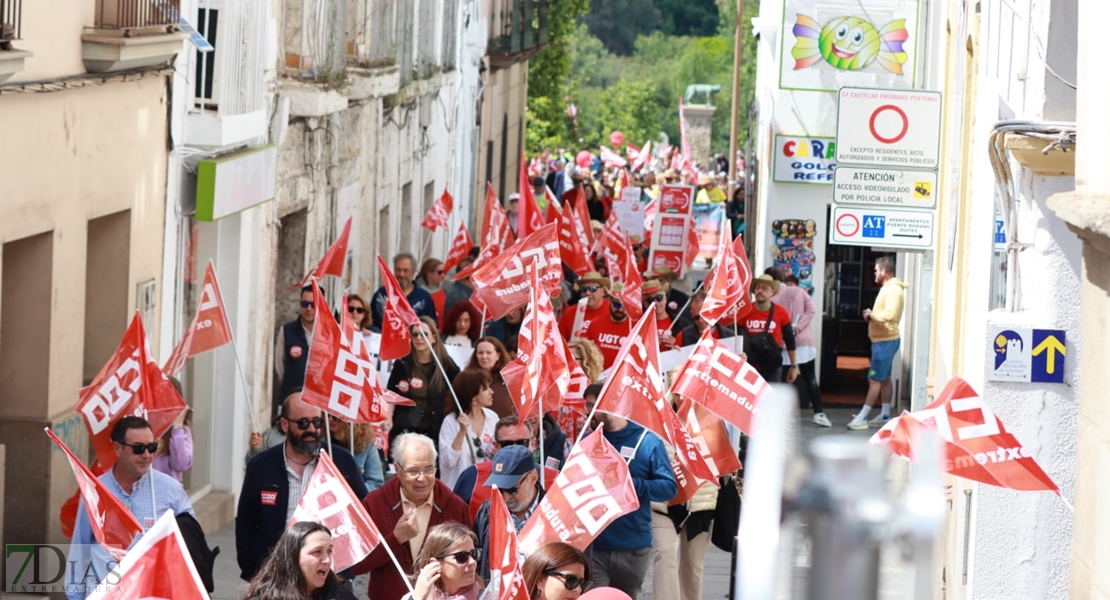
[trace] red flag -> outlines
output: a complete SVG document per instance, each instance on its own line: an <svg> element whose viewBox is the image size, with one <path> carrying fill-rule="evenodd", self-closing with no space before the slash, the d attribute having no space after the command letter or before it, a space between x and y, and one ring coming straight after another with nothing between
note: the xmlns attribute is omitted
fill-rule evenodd
<svg viewBox="0 0 1110 600"><path fill-rule="evenodd" d="M705 287L707 292L700 316L712 325L722 319L731 320L737 315L743 315L748 311L751 305L749 290L752 279L752 273L745 257L737 256L733 245L721 243L716 263L706 280Z"/></svg>
<svg viewBox="0 0 1110 600"><path fill-rule="evenodd" d="M604 438L600 430L596 430L583 438L575 445L552 486L519 534L518 548L527 556L546 543L560 541L583 550L614 520L639 508L640 503L635 490L627 464L616 449Z"/></svg>
<svg viewBox="0 0 1110 600"><path fill-rule="evenodd" d="M352 220L353 218L349 217L340 235L328 250L313 271L306 275L303 280L287 289L303 288L312 279L322 280L325 275L332 275L342 277L346 260L347 250Z"/></svg>
<svg viewBox="0 0 1110 600"><path fill-rule="evenodd" d="M614 283L620 282L622 286L617 294L629 318L634 321L638 321L643 314L642 293L643 279L637 266L631 244L627 236L623 236L623 247L618 255L622 256L622 262L618 262L611 257L609 252L605 253L609 274Z"/></svg>
<svg viewBox="0 0 1110 600"><path fill-rule="evenodd" d="M189 328L162 368L167 375L175 375L183 369L187 358L191 357L222 346L232 342L231 328L226 313L222 296L211 260L207 266L200 299L196 313Z"/></svg>
<svg viewBox="0 0 1110 600"><path fill-rule="evenodd" d="M471 302L475 297L486 305L490 319L499 319L512 310L526 304L529 299L529 276L526 266L533 260L537 261L541 284L550 295L559 292L563 275L555 223L544 226L481 267L471 275L475 290Z"/></svg>
<svg viewBox="0 0 1110 600"><path fill-rule="evenodd" d="M751 420L761 398L768 388L768 384L751 365L721 342L711 336L713 328L707 328L692 353L679 369L671 387L672 391L700 404L746 433L751 435Z"/></svg>
<svg viewBox="0 0 1110 600"><path fill-rule="evenodd" d="M914 421L935 429L946 442L945 471L953 475L991 485L1022 491L1052 491L1059 494L1059 489L1016 438L1008 432L1002 422L968 383L959 377L951 379L938 398L923 409L898 418L899 423L889 423L872 438L872 443L889 443L893 451L901 456L912 457L912 437Z"/></svg>
<svg viewBox="0 0 1110 600"><path fill-rule="evenodd" d="M447 228L449 215L453 210L453 198L445 187L442 195L435 201L422 221L421 226L435 233L440 228Z"/></svg>
<svg viewBox="0 0 1110 600"><path fill-rule="evenodd" d="M368 556L381 541L381 533L363 505L326 452L321 452L313 474L288 525L303 521L317 522L327 527L333 534L334 556L332 564L332 571L340 572L358 563Z"/></svg>
<svg viewBox="0 0 1110 600"><path fill-rule="evenodd" d="M668 503L672 505L683 504L689 500L704 483L711 482L717 485L717 477L737 471L741 468L736 449L731 444L725 427L721 419L700 405L687 398L678 409L677 417L684 425L703 460L714 476L709 479L703 479L686 467L676 456L672 463L672 467L679 489L678 494Z"/></svg>
<svg viewBox="0 0 1110 600"><path fill-rule="evenodd" d="M626 160L605 146L600 146L601 151L600 156L602 162L612 164L618 167L624 167L628 164Z"/></svg>
<svg viewBox="0 0 1110 600"><path fill-rule="evenodd" d="M544 219L536 200L527 172L525 156L522 152L520 165L519 188L520 196L518 218L518 239L523 239L544 226Z"/></svg>
<svg viewBox="0 0 1110 600"><path fill-rule="evenodd" d="M96 457L104 464L113 464L116 458L110 437L110 429L119 418L131 415L141 416L149 422L155 438L159 438L188 407L166 376L150 356L146 337L141 318L137 311L117 350L89 385L80 391L80 398L75 409L83 414Z"/></svg>
<svg viewBox="0 0 1110 600"><path fill-rule="evenodd" d="M640 151L639 149L633 157L632 147L630 144L628 154L631 161L632 159L632 171L638 171L651 159L651 141L649 140Z"/></svg>
<svg viewBox="0 0 1110 600"><path fill-rule="evenodd" d="M659 435L676 449L676 455L686 467L704 479L713 478L712 474L705 462L701 459L687 433L666 401L662 378L659 368L658 333L655 311L646 311L629 335L617 355L611 373L597 399L596 410L614 414L635 422Z"/></svg>
<svg viewBox="0 0 1110 600"><path fill-rule="evenodd" d="M380 255L377 256L378 262L386 293L386 303L383 317L381 347L379 357L383 360L394 360L408 355L410 351L411 326L419 324L419 318L410 306L402 289L395 277L389 269Z"/></svg>
<svg viewBox="0 0 1110 600"><path fill-rule="evenodd" d="M519 414L525 418L545 412L557 411L567 391L570 381L570 375L563 348L565 344L558 328L550 298L540 285L538 269L534 260L529 266L530 284L530 303L521 324L517 357L502 369L502 375Z"/></svg>
<svg viewBox="0 0 1110 600"><path fill-rule="evenodd" d="M122 558L136 535L142 534L143 528L124 504L103 485L94 474L49 428L45 428L45 432L56 445L65 453L78 484L78 490L84 500L90 526L96 540L118 560Z"/></svg>
<svg viewBox="0 0 1110 600"><path fill-rule="evenodd" d="M686 269L690 269L698 255L699 249L699 240L697 232L697 227L695 221L692 217L687 217L687 230L686 234L687 242L683 260Z"/></svg>
<svg viewBox="0 0 1110 600"><path fill-rule="evenodd" d="M562 213L552 191L547 187L545 187L546 208L545 223L549 223L558 222Z"/></svg>
<svg viewBox="0 0 1110 600"><path fill-rule="evenodd" d="M147 600L171 598L175 600L209 600L209 596L199 575L172 511L167 510L127 554L113 573L117 574L103 585L98 585L86 600Z"/></svg>
<svg viewBox="0 0 1110 600"><path fill-rule="evenodd" d="M658 198L653 198L644 209L644 239L646 244L650 244L653 227L658 204Z"/></svg>
<svg viewBox="0 0 1110 600"><path fill-rule="evenodd" d="M367 347L361 334L346 311L342 311L343 329L330 317L328 306L315 281L312 281L316 319L308 358L302 400L346 421L361 423L374 423L384 421L388 416L388 408L380 389L380 383ZM346 295L341 306L346 306Z"/></svg>
<svg viewBox="0 0 1110 600"><path fill-rule="evenodd" d="M454 239L450 250L446 258L443 271L448 272L453 268L464 258L468 256L474 244L471 237L464 224L460 223L458 231Z"/></svg>
<svg viewBox="0 0 1110 600"><path fill-rule="evenodd" d="M587 241L585 247L592 249L596 243L590 218L583 186L579 184L576 189L576 193L574 199L571 203L574 207L581 225L581 231L583 231Z"/></svg>
<svg viewBox="0 0 1110 600"><path fill-rule="evenodd" d="M487 193L483 223L481 250L479 255L472 265L456 274L453 280L458 280L472 275L475 271L514 244L515 239L508 221L507 215L496 196L491 185L487 182Z"/></svg>
<svg viewBox="0 0 1110 600"><path fill-rule="evenodd" d="M619 266L631 261L634 265L635 258L631 251L631 247L626 234L619 224L615 211L610 215L595 242L592 252L596 252L608 260L612 260Z"/></svg>
<svg viewBox="0 0 1110 600"><path fill-rule="evenodd" d="M594 269L585 245L585 237L576 208L573 204L568 203L559 217L558 226L559 243L561 260L565 263L578 275L582 275Z"/></svg>
<svg viewBox="0 0 1110 600"><path fill-rule="evenodd" d="M489 598L499 600L528 600L528 595L518 557L518 546L516 530L509 512L500 493L494 492L490 498L489 527L489 553L488 562L490 569L490 589L486 591Z"/></svg>

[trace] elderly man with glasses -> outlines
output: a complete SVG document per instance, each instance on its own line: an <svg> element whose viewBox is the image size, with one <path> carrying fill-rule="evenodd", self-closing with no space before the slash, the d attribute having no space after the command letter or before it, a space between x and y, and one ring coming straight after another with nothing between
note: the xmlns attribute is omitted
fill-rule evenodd
<svg viewBox="0 0 1110 600"><path fill-rule="evenodd" d="M496 489L501 495L509 512L515 529L518 534L539 503L545 493L539 482L539 474L535 465L532 452L525 446L510 446L499 451L493 461L492 471L483 486ZM490 568L488 560L490 537L490 520L491 500L486 500L481 506L474 522L474 530L478 538L482 552L478 567L478 576L487 581L490 576Z"/></svg>
<svg viewBox="0 0 1110 600"><path fill-rule="evenodd" d="M113 426L110 435L117 459L110 470L99 477L99 481L128 508L145 531L167 510L172 510L176 516L185 513L196 517L190 502L181 484L171 476L150 468L159 445L148 422L141 417L127 416L119 419ZM97 545L83 500L79 504L64 582L67 597L72 600L85 599L102 580L107 583L118 582L118 574L108 573L119 565L104 547Z"/></svg>
<svg viewBox="0 0 1110 600"><path fill-rule="evenodd" d="M298 388L283 401L279 425L285 436L284 442L261 452L251 460L244 476L235 524L237 557L242 579L250 581L258 571L283 533L314 473L321 450L329 450L323 442L325 421L322 410L301 400L301 393ZM335 445L330 450L331 458L356 495L362 499L367 493L366 486L351 454L341 446Z"/></svg>
<svg viewBox="0 0 1110 600"><path fill-rule="evenodd" d="M470 527L471 521L466 504L436 477L437 449L431 438L417 433L405 433L394 438L390 452L398 474L381 487L363 498L363 504L382 534L382 541L368 557L350 570L357 575L370 573L371 588L366 593L376 600L399 600L409 591L401 576L383 545L387 543L405 572L413 572L414 557L419 555L429 530L441 523L454 521Z"/></svg>

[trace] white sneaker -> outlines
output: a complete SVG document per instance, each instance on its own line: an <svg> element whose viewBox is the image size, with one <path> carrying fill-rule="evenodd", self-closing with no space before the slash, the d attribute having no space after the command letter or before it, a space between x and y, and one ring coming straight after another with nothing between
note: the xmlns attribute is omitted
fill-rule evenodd
<svg viewBox="0 0 1110 600"><path fill-rule="evenodd" d="M813 417L813 423L819 426L824 427L831 427L832 425L830 421L827 416L823 413L816 413Z"/></svg>
<svg viewBox="0 0 1110 600"><path fill-rule="evenodd" d="M865 430L869 428L869 425L867 421L863 419L859 419L858 417L854 417L846 426L848 429L855 430Z"/></svg>
<svg viewBox="0 0 1110 600"><path fill-rule="evenodd" d="M871 426L879 427L883 427L890 419L889 415L878 415L874 418L867 422Z"/></svg>

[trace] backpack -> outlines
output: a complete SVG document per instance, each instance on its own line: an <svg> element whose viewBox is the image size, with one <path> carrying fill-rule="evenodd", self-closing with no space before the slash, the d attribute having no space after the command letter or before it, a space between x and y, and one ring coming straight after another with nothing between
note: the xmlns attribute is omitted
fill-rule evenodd
<svg viewBox="0 0 1110 600"><path fill-rule="evenodd" d="M210 550L203 530L198 521L188 512L176 515L176 520L186 546L199 575L207 591L211 594L214 590L214 567L215 559L220 551L219 547Z"/></svg>
<svg viewBox="0 0 1110 600"><path fill-rule="evenodd" d="M781 351L773 335L768 332L773 319L775 305L772 303L765 325L764 330L758 333L748 335L744 346L748 362L754 366L759 373L765 377L782 367L783 361Z"/></svg>

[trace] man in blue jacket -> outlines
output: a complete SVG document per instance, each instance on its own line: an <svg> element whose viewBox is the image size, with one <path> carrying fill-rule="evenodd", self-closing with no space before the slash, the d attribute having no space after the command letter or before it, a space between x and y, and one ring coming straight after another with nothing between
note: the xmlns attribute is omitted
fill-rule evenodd
<svg viewBox="0 0 1110 600"><path fill-rule="evenodd" d="M235 524L237 558L243 580L251 581L283 533L314 473L321 449L325 449L321 443L325 421L321 410L301 400L301 393L298 389L283 400L280 426L286 433L284 442L260 453L251 460L246 470L239 500ZM332 460L360 501L368 492L351 453L336 444L331 450Z"/></svg>
<svg viewBox="0 0 1110 600"><path fill-rule="evenodd" d="M667 502L675 496L678 490L666 449L658 436L623 418L610 414L597 412L591 424L596 428L599 424L604 426L603 435L628 461L631 476L640 504L636 511L618 518L602 531L592 544L592 579L595 586L606 586L618 588L636 600L642 586L651 558L652 536L650 502ZM586 407L592 411L592 404Z"/></svg>

